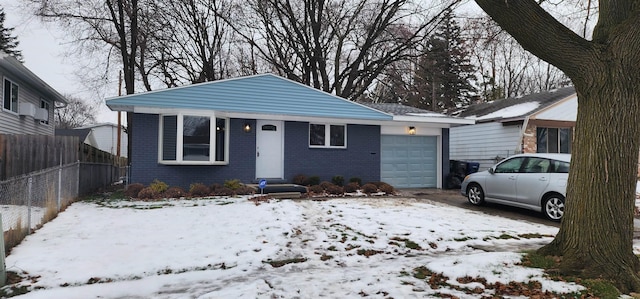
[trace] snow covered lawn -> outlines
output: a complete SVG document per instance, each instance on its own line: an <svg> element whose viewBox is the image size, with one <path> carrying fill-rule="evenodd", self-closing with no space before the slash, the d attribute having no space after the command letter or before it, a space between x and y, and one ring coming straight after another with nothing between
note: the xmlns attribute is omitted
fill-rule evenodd
<svg viewBox="0 0 640 299"><path fill-rule="evenodd" d="M25 286L32 291L17 298L361 298L419 298L449 294L462 298L475 298L496 293L496 283L539 281L542 289L557 293L576 292L583 288L579 285L550 281L541 270L518 266L522 250L537 247L549 242L558 229L554 227L501 218L421 200L402 198L352 198L323 201L287 200L256 203L242 197L151 202L112 201L75 203L51 222L25 239L6 259L7 269L26 277L17 286ZM485 278L484 284L473 278Z"/></svg>

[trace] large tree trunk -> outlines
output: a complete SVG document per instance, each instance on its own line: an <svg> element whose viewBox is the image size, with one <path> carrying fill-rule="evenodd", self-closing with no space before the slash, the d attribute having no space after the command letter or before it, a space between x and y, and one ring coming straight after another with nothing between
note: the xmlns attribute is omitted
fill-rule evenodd
<svg viewBox="0 0 640 299"><path fill-rule="evenodd" d="M602 70L600 79L607 84L599 83L589 86L576 86L579 100L578 113L566 202L566 212L559 232L552 243L540 249L540 253L562 256L560 271L566 274L577 274L582 277L611 279L623 293L640 289L640 279L637 274L640 269L640 261L632 252L633 230L633 214L638 160L640 116L639 110L640 96L631 89L627 78L616 78L619 73L613 70Z"/></svg>
<svg viewBox="0 0 640 299"><path fill-rule="evenodd" d="M505 1L501 0L475 0L503 28L512 35L525 49L562 70L574 83L578 96L578 113L567 192L566 209L559 232L553 242L540 249L539 253L562 256L560 271L564 273L577 274L584 278L602 278L612 280L621 292L640 291L640 261L633 253L633 213L637 175L638 154L640 142L640 50L640 4L633 0L600 1L598 22L591 41L580 37L558 21L534 0Z"/></svg>

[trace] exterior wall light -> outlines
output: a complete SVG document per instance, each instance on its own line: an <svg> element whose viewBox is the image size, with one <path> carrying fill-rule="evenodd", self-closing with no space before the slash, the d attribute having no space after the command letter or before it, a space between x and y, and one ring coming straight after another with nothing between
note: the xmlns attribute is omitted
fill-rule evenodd
<svg viewBox="0 0 640 299"><path fill-rule="evenodd" d="M251 125L249 123L245 123L243 128L244 132L248 133L251 132Z"/></svg>
<svg viewBox="0 0 640 299"><path fill-rule="evenodd" d="M409 135L415 135L416 133L416 128L414 126L410 126L408 131Z"/></svg>

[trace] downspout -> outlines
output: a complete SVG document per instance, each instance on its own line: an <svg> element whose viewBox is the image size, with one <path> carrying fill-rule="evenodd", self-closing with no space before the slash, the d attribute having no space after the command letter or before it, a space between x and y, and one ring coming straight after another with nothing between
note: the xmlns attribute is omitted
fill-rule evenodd
<svg viewBox="0 0 640 299"><path fill-rule="evenodd" d="M521 130L519 137L518 144L516 145L516 149L515 153L523 153L523 147L524 139L530 116L526 116L523 122Z"/></svg>

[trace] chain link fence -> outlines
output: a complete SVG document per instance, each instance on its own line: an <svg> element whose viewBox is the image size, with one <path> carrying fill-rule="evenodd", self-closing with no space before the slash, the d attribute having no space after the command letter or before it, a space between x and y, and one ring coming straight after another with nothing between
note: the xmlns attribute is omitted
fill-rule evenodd
<svg viewBox="0 0 640 299"><path fill-rule="evenodd" d="M80 162L50 168L5 180L0 182L0 213L2 217L2 227L4 231L5 245L5 250L8 250L19 243L28 233L54 218L58 213L69 205L79 194L79 186Z"/></svg>

